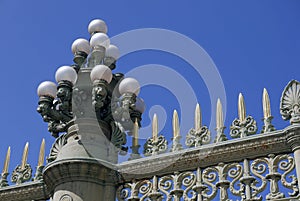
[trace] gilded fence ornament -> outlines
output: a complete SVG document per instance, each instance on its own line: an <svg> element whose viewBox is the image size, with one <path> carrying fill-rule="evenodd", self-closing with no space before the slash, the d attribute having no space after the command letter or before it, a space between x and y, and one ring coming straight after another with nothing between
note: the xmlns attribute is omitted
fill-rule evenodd
<svg viewBox="0 0 300 201"><path fill-rule="evenodd" d="M27 142L24 148L21 165L18 165L14 170L12 174L11 180L13 183L20 184L25 182L31 180L32 173L32 169L30 165L28 163L27 165L28 149L29 145L28 142Z"/></svg>
<svg viewBox="0 0 300 201"><path fill-rule="evenodd" d="M0 188L3 187L8 186L8 182L7 177L9 175L8 170L9 166L10 158L11 149L9 145L7 152L4 164L3 170L1 174L0 184Z"/></svg>
<svg viewBox="0 0 300 201"><path fill-rule="evenodd" d="M267 88L264 88L263 93L263 100L262 98L263 107L264 119L263 117L264 124L263 128L261 132L262 133L271 132L276 130L274 126L273 127L272 122L273 116L271 114L271 109L269 95L266 89Z"/></svg>
<svg viewBox="0 0 300 201"><path fill-rule="evenodd" d="M222 104L220 100L220 99L217 100L216 117L216 133L217 133L214 141L215 143L220 142L228 140L227 139L226 135L224 133L225 128L224 123L223 111Z"/></svg>
<svg viewBox="0 0 300 201"><path fill-rule="evenodd" d="M38 164L36 168L36 172L34 177L34 181L42 180L43 176L42 173L44 166L45 150L45 139L43 139L41 144L40 149L39 155Z"/></svg>
<svg viewBox="0 0 300 201"><path fill-rule="evenodd" d="M246 116L246 111L244 99L243 95L240 92L239 97L238 106L238 110L239 118L236 118L232 123L230 129L230 136L233 138L242 138L251 135L255 134L257 130L257 127L256 122L252 116Z"/></svg>
<svg viewBox="0 0 300 201"><path fill-rule="evenodd" d="M207 126L203 125L202 124L202 117L201 110L199 104L196 105L195 114L195 123L194 128L190 129L186 137L186 139L185 144L189 147L198 147L204 144L208 144L210 142L211 136L210 132Z"/></svg>
<svg viewBox="0 0 300 201"><path fill-rule="evenodd" d="M291 80L285 88L282 94L280 104L280 115L281 113L283 119L286 120L290 120L290 123L293 124L299 124L300 122L300 84L298 81L294 80Z"/></svg>
<svg viewBox="0 0 300 201"><path fill-rule="evenodd" d="M177 111L175 110L174 109L172 121L173 134L172 145L171 152L175 152L176 151L181 150L183 149L181 144L180 141L181 137L180 132L179 120Z"/></svg>
<svg viewBox="0 0 300 201"><path fill-rule="evenodd" d="M164 136L162 135L158 136L158 125L157 116L158 115L154 114L152 125L152 138L148 138L148 139L144 145L144 155L146 156L150 156L166 152L168 147L168 143Z"/></svg>

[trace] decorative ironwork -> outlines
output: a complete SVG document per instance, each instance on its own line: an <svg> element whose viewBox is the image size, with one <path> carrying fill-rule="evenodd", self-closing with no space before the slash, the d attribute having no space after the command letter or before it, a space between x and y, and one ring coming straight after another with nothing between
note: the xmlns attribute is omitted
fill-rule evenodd
<svg viewBox="0 0 300 201"><path fill-rule="evenodd" d="M290 123L293 124L300 123L300 84L298 81L294 80L291 80L285 88L282 94L280 104L280 112L284 120L290 120Z"/></svg>
<svg viewBox="0 0 300 201"><path fill-rule="evenodd" d="M38 113L40 113L43 118L44 122L48 122L48 131L56 138L57 138L60 132L66 132L68 127L67 128L68 123L72 120L73 116L72 109L72 100L71 102L72 96L72 90L73 84L70 82L65 80L58 83L56 95L57 99L53 99L55 98L50 96L45 95L41 96L39 100L39 105L37 109Z"/></svg>
<svg viewBox="0 0 300 201"><path fill-rule="evenodd" d="M8 186L8 182L7 178L9 174L10 173L5 172L1 174L0 184L0 188Z"/></svg>
<svg viewBox="0 0 300 201"><path fill-rule="evenodd" d="M34 180L33 178L34 181L38 181L43 179L43 176L42 172L44 168L44 166L37 166L36 168L36 172L34 176Z"/></svg>
<svg viewBox="0 0 300 201"><path fill-rule="evenodd" d="M217 133L214 141L215 143L220 142L228 140L227 139L226 134L225 136L224 131L226 127L224 125L223 113L222 104L220 100L220 99L217 100L216 113L216 133Z"/></svg>
<svg viewBox="0 0 300 201"><path fill-rule="evenodd" d="M186 142L185 142L188 147L196 147L200 146L204 144L208 144L210 141L210 132L207 126L203 126L199 129L201 130L190 129L186 137Z"/></svg>
<svg viewBox="0 0 300 201"><path fill-rule="evenodd" d="M253 194L254 196L261 192L266 188L268 179L270 183L270 193L266 197L267 200L277 199L285 197L283 192L280 192L279 189L278 182L281 181L282 185L287 188L294 191L288 195L294 196L298 195L297 178L293 175L288 175L293 170L295 166L293 157L288 155L279 155L275 156L274 154L270 154L269 157L255 159L252 163L251 168L252 173L259 178L261 182L260 186L253 185L251 186L254 190ZM287 180L287 175L292 179L289 183ZM283 174L279 173L279 169L285 172ZM268 174L264 174L267 172L268 170Z"/></svg>
<svg viewBox="0 0 300 201"><path fill-rule="evenodd" d="M158 139L149 138L144 145L144 155L146 156L150 156L166 152L168 147L168 143L166 139L163 135L161 135L156 138Z"/></svg>
<svg viewBox="0 0 300 201"><path fill-rule="evenodd" d="M15 169L12 174L11 181L14 183L19 184L23 183L27 181L30 181L32 176L32 169L30 165L29 164L25 164L25 165L23 168L22 165L18 165Z"/></svg>
<svg viewBox="0 0 300 201"><path fill-rule="evenodd" d="M273 117L271 115L271 111L269 95L266 89L264 87L263 96L263 105L264 119L263 117L264 124L263 128L261 132L262 133L271 132L277 129L272 125L272 121Z"/></svg>
<svg viewBox="0 0 300 201"><path fill-rule="evenodd" d="M190 129L186 137L186 139L185 144L189 147L196 147L200 146L204 144L208 144L210 141L211 137L209 129L204 125L203 127L202 122L202 116L199 103L196 105L195 114L195 124L194 128Z"/></svg>
<svg viewBox="0 0 300 201"><path fill-rule="evenodd" d="M246 118L246 109L243 95L240 92L239 96L238 107L238 112L239 118L237 118L233 121L231 126L230 129L230 136L234 138L241 138L245 137L249 135L255 134L257 130L256 122L252 116L247 116Z"/></svg>
<svg viewBox="0 0 300 201"><path fill-rule="evenodd" d="M183 148L180 142L181 138L180 131L179 121L178 114L176 110L174 110L173 115L172 123L173 129L173 134L172 145L171 152L173 152L178 151L183 149Z"/></svg>
<svg viewBox="0 0 300 201"><path fill-rule="evenodd" d="M257 127L256 122L252 116L248 116L244 119L246 120L241 121L240 119L235 119L232 123L231 127L230 128L230 136L234 138L240 138L255 134L257 130Z"/></svg>
<svg viewBox="0 0 300 201"><path fill-rule="evenodd" d="M154 176L150 179L135 180L124 184L119 187L117 194L118 200L123 201L133 200L137 201L144 200L183 200L187 201L198 200L214 200L218 194L220 196L217 200L224 201L235 200L234 195L238 200L247 201L272 200L285 197L284 192L294 198L298 195L298 186L296 178L292 173L295 167L295 162L293 157L289 155L274 155L272 154L267 157L256 159L252 162L245 158L243 163L219 163L218 165L209 167L202 169L198 168L194 171L176 172L162 176ZM265 192L268 182L270 187L265 198L262 197L261 192ZM293 190L287 193L286 190L277 188L280 182L283 187Z"/></svg>

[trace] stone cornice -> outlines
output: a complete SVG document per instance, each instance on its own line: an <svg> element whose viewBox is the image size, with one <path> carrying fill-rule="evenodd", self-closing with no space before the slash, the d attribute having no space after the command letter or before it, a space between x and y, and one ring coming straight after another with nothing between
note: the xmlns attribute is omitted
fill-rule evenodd
<svg viewBox="0 0 300 201"><path fill-rule="evenodd" d="M47 187L42 181L38 181L36 182L31 182L18 185L10 186L5 187L0 189L0 200L3 201L23 201L42 200L46 200L50 197L48 192Z"/></svg>
<svg viewBox="0 0 300 201"><path fill-rule="evenodd" d="M218 143L206 145L200 147L187 149L175 152L176 153L169 153L148 157L130 161L124 162L118 165L117 164L118 170L121 174L123 181L129 181L133 179L137 179L154 176L155 174L162 175L178 171L192 170L198 167L202 167L202 168L218 164L218 163L223 162L241 161L245 158L251 159L271 154L292 152L290 145L287 142L286 136L291 132L287 129L276 131L269 133L259 134L237 139L230 140ZM293 132L295 129L300 131L300 127L294 127Z"/></svg>

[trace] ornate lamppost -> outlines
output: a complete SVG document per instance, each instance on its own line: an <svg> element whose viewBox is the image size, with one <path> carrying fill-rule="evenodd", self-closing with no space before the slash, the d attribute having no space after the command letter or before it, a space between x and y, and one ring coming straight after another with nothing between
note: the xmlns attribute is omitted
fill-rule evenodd
<svg viewBox="0 0 300 201"><path fill-rule="evenodd" d="M53 201L66 199L78 201L85 200L115 200L115 186L114 177L117 173L110 164L116 163L118 154L127 151L126 142L126 132L134 129L136 122L140 127L141 116L145 108L143 100L137 96L140 90L139 82L132 78L124 78L123 73L111 73L116 67L116 62L119 57L119 49L110 43L109 37L106 35L107 27L104 21L96 19L87 26L91 37L89 41L81 38L74 41L72 48L75 64L61 67L56 71L55 78L58 84L48 81L41 83L38 88L39 104L37 111L41 114L44 121L48 123L48 131L57 139L53 145L48 158L49 163L45 168L43 174L44 180L53 192Z"/></svg>

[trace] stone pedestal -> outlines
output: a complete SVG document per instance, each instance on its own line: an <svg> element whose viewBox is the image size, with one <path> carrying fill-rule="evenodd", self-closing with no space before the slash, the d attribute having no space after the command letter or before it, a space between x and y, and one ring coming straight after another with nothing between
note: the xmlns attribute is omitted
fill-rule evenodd
<svg viewBox="0 0 300 201"><path fill-rule="evenodd" d="M44 180L48 187L50 191L53 191L53 195L51 199L55 201L115 201L116 189L115 185L117 178L117 173L110 164L101 161L89 159L67 159L53 162L46 167L44 171Z"/></svg>

